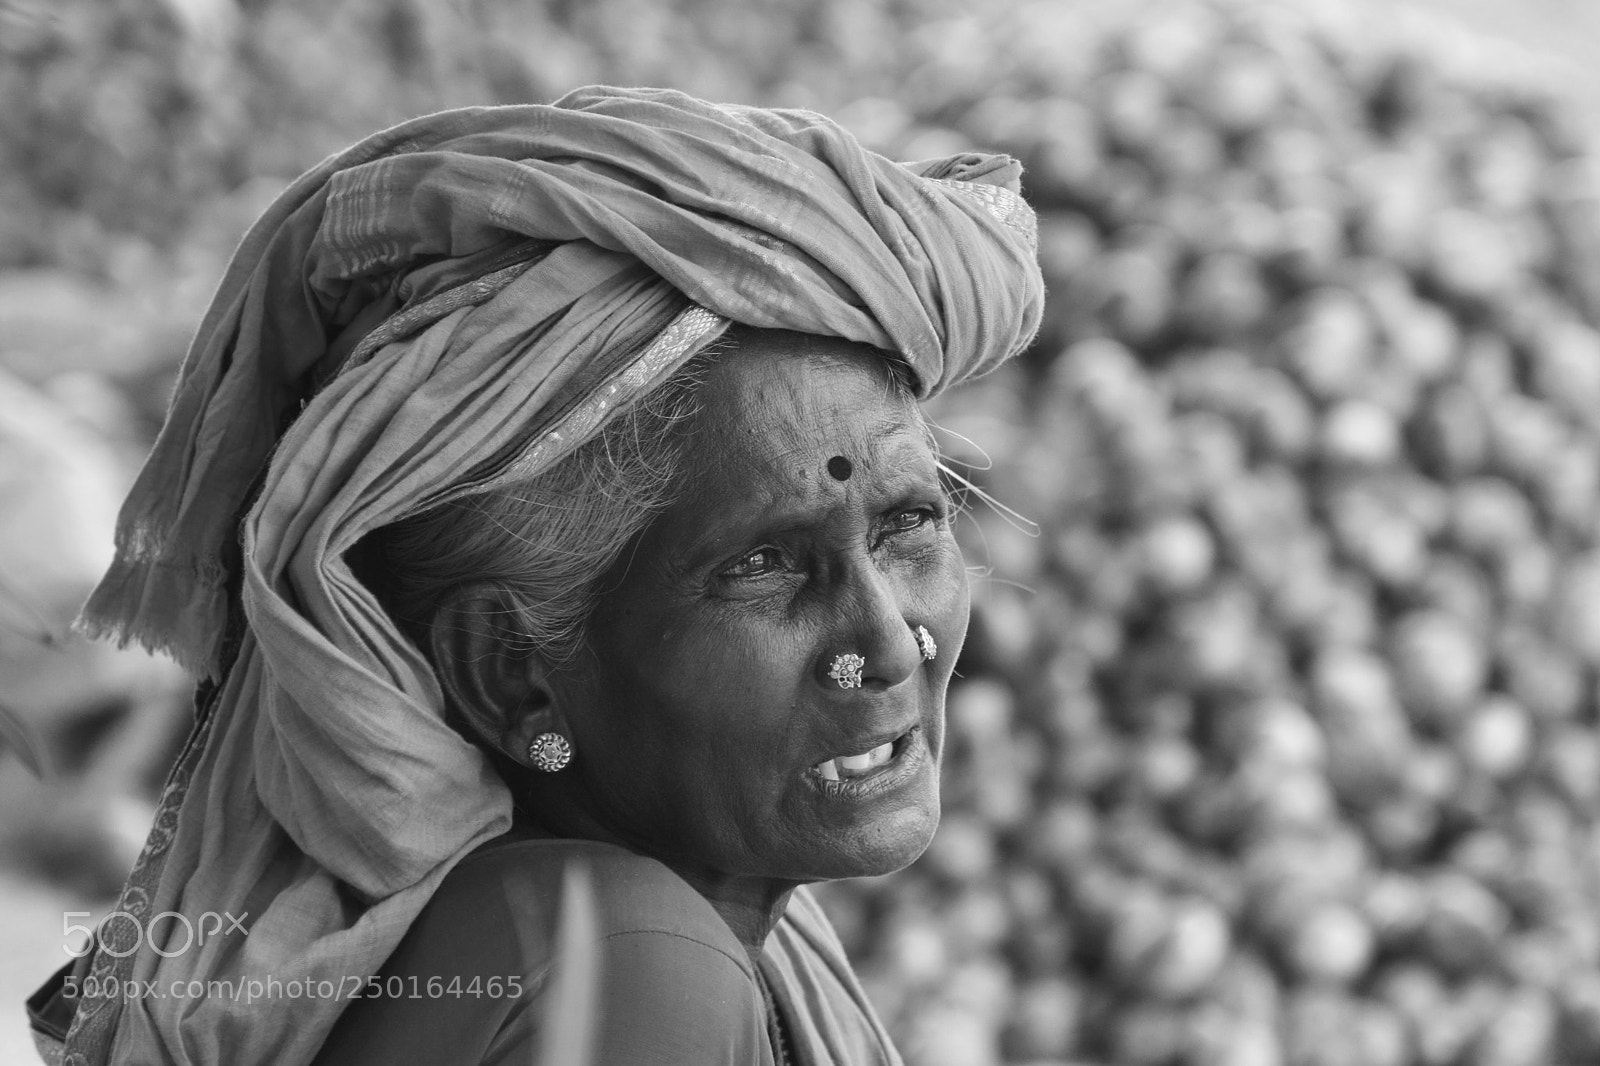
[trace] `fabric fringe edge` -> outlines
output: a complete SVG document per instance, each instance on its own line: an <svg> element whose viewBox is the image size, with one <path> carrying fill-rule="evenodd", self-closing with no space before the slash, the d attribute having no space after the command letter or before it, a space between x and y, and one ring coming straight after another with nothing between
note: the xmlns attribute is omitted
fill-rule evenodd
<svg viewBox="0 0 1600 1066"><path fill-rule="evenodd" d="M219 679L229 608L225 569L219 561L184 561L146 557L120 551L72 623L72 630L85 638L111 641L121 649L135 643L150 652L167 656L197 678ZM182 598L152 591L160 586L150 580L154 571L181 571L187 592Z"/></svg>

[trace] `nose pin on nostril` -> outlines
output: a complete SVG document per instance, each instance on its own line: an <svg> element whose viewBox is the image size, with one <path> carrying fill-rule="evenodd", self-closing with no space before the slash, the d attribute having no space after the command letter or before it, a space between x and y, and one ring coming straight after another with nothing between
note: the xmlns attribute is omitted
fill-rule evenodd
<svg viewBox="0 0 1600 1066"><path fill-rule="evenodd" d="M848 689L861 687L865 658L853 653L840 653L832 662L828 675L832 679L836 681L840 688Z"/></svg>
<svg viewBox="0 0 1600 1066"><path fill-rule="evenodd" d="M931 661L936 658L938 651L937 645L931 634L925 626L919 625L913 630L918 646L923 661Z"/></svg>

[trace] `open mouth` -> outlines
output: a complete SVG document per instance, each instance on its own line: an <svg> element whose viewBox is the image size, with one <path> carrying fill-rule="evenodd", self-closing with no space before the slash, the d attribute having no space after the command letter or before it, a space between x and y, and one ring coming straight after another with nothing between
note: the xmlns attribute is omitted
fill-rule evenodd
<svg viewBox="0 0 1600 1066"><path fill-rule="evenodd" d="M812 773L827 782L850 782L870 777L880 773L900 760L910 746L919 727L914 727L904 733L863 753L837 756L824 761L811 768Z"/></svg>

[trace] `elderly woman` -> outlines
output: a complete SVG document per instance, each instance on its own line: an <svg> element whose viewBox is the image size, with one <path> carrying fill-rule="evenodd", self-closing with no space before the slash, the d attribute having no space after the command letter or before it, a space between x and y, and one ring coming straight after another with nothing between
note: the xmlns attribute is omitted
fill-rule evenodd
<svg viewBox="0 0 1600 1066"><path fill-rule="evenodd" d="M118 561L85 610L90 627L169 650L205 678L196 725L163 795L154 831L98 946L40 1004L42 1027L70 1012L67 1063L531 1062L547 1051L565 962L555 946L569 870L587 870L592 917L580 955L592 964L595 1063L898 1062L807 884L901 869L925 849L937 824L944 693L966 631L967 584L920 400L1017 354L1036 330L1042 301L1032 223L1010 159L972 155L902 166L872 154L816 114L712 106L669 91L585 89L552 105L453 111L401 125L330 159L296 183L248 235L200 329L160 439L123 512Z"/></svg>

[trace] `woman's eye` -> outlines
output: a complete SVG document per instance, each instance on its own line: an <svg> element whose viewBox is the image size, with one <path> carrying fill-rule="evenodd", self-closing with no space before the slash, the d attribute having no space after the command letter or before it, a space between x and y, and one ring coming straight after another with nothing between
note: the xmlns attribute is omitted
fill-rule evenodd
<svg viewBox="0 0 1600 1066"><path fill-rule="evenodd" d="M780 569L783 564L782 556L778 549L770 547L764 547L753 550L737 560L723 572L728 577L749 577L760 576Z"/></svg>
<svg viewBox="0 0 1600 1066"><path fill-rule="evenodd" d="M936 523L941 516L934 508L924 507L907 509L893 513L886 518L880 531L880 542L883 537L901 535L917 532Z"/></svg>

